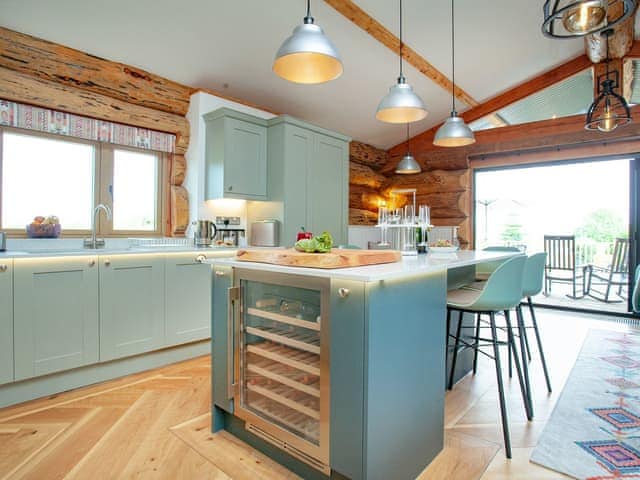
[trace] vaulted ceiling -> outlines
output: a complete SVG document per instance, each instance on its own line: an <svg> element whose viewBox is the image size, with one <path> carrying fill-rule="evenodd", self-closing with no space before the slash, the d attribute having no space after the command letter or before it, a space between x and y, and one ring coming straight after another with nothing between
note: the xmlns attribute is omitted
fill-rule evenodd
<svg viewBox="0 0 640 480"><path fill-rule="evenodd" d="M307 86L290 84L271 72L273 56L281 43L303 19L306 1L302 0L128 0L93 1L87 0L3 0L0 4L0 25L112 60L129 64L193 87L212 89L279 112L290 114L381 148L387 148L404 141L406 132L404 125L389 125L376 120L374 115L378 102L398 76L398 56L323 1L312 0L312 14L341 52L345 69L343 76L327 84ZM456 82L477 101L481 102L584 52L583 40L550 40L540 33L543 0L456 0ZM404 41L445 75L451 79L450 0L404 0ZM412 67L405 64L406 77L425 102L430 113L425 120L411 126L412 135L443 122L450 110L451 97L446 91ZM394 0L353 0L357 5L398 36L398 2ZM458 110L463 112L468 106L459 103Z"/></svg>

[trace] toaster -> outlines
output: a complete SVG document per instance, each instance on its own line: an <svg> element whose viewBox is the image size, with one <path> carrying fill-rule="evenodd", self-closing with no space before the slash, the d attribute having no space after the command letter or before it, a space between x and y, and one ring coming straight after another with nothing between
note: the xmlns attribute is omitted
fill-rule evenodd
<svg viewBox="0 0 640 480"><path fill-rule="evenodd" d="M269 220L263 220L254 222L251 224L250 243L251 246L272 247L279 246L279 227L280 221L271 219Z"/></svg>

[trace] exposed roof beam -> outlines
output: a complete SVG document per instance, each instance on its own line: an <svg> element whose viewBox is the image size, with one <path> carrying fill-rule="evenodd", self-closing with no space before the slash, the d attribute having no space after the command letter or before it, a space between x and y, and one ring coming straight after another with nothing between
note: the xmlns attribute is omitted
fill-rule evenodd
<svg viewBox="0 0 640 480"><path fill-rule="evenodd" d="M345 17L392 51L397 54L400 47L400 40L390 31L351 0L325 0L325 2ZM423 74L451 94L454 88L452 83L447 76L441 72L424 58L403 41L403 59L405 60ZM455 97L459 100L472 107L479 105L479 102L457 85L455 87Z"/></svg>
<svg viewBox="0 0 640 480"><path fill-rule="evenodd" d="M580 72L593 66L586 55L582 55L553 69L543 73L482 103L468 110L461 115L467 123L469 123L491 114L511 104ZM410 140L414 152L420 149L433 148L432 143L435 133L441 125L436 125L430 129L417 135ZM384 173L393 169L398 160L398 155L403 154L406 148L406 142L402 142L389 150L390 160L380 171Z"/></svg>

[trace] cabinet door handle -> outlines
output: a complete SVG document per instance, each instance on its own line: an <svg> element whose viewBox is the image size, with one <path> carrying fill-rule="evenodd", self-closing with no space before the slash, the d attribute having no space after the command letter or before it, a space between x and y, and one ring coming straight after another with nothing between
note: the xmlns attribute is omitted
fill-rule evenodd
<svg viewBox="0 0 640 480"><path fill-rule="evenodd" d="M8 270L8 266L5 264L1 264L0 267L0 272L6 272Z"/></svg>
<svg viewBox="0 0 640 480"><path fill-rule="evenodd" d="M214 272L217 277L221 277L225 276L225 272L220 270L218 270Z"/></svg>
<svg viewBox="0 0 640 480"><path fill-rule="evenodd" d="M91 259L90 261L89 259L88 266L91 267L95 266L95 262L96 263L94 259Z"/></svg>
<svg viewBox="0 0 640 480"><path fill-rule="evenodd" d="M341 298L345 298L349 296L350 292L351 291L347 288L339 288L338 290L338 294Z"/></svg>
<svg viewBox="0 0 640 480"><path fill-rule="evenodd" d="M236 326L236 308L240 308L236 304L240 299L240 287L228 287L227 312L227 396L229 400L233 399L235 395L235 390L236 382L234 381L235 365L235 354L239 344L239 338L240 333Z"/></svg>
<svg viewBox="0 0 640 480"><path fill-rule="evenodd" d="M204 255L200 254L195 259L196 262L199 263L204 263L204 261L208 258Z"/></svg>
<svg viewBox="0 0 640 480"><path fill-rule="evenodd" d="M228 186L228 191L232 191L233 187L232 186Z"/></svg>
<svg viewBox="0 0 640 480"><path fill-rule="evenodd" d="M104 261L104 265L108 267L111 265L111 261L108 259L107 259Z"/></svg>

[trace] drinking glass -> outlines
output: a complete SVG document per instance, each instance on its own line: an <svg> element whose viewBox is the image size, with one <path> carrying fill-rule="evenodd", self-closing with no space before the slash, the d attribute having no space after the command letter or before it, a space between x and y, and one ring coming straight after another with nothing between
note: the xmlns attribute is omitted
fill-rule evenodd
<svg viewBox="0 0 640 480"><path fill-rule="evenodd" d="M381 240L379 245L385 246L389 245L387 238L387 227L389 223L389 209L386 207L379 207L378 223L381 228Z"/></svg>
<svg viewBox="0 0 640 480"><path fill-rule="evenodd" d="M430 210L428 206L426 205L420 205L419 207L418 222L420 225L426 225L430 224Z"/></svg>
<svg viewBox="0 0 640 480"><path fill-rule="evenodd" d="M411 224L415 223L415 215L414 206L412 205L406 205L404 208L404 212L403 223L406 224Z"/></svg>

